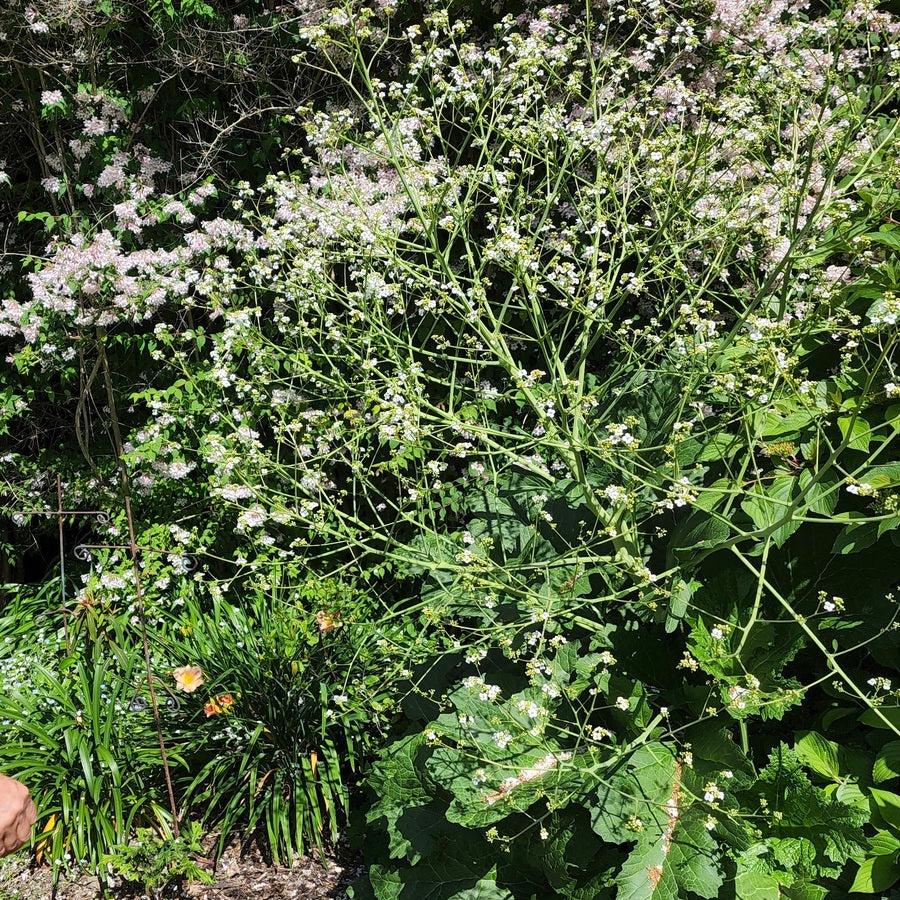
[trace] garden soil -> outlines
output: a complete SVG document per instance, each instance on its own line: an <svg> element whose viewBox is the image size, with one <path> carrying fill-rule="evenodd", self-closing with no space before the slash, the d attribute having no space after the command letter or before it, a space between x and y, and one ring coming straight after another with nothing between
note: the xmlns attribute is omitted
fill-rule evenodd
<svg viewBox="0 0 900 900"><path fill-rule="evenodd" d="M211 860L200 861L202 867L214 873L215 884L172 884L155 896L163 900L292 900L345 900L347 887L362 874L363 868L358 857L340 848L323 860L318 857L304 857L295 861L291 867L271 867L253 850L241 855L237 846L226 850L214 871ZM0 863L0 900L49 900L53 896L50 868L42 867L32 868L25 860L13 858ZM99 900L102 896L97 878L85 878L60 881L55 900ZM106 896L112 900L156 900L138 884L116 880Z"/></svg>

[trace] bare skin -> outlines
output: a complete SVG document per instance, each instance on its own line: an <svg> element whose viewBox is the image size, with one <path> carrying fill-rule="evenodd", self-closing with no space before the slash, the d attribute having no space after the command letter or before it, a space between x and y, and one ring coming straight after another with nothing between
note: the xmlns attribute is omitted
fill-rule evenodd
<svg viewBox="0 0 900 900"><path fill-rule="evenodd" d="M9 855L29 841L32 827L37 819L36 808L25 785L15 779L0 774L0 856Z"/></svg>

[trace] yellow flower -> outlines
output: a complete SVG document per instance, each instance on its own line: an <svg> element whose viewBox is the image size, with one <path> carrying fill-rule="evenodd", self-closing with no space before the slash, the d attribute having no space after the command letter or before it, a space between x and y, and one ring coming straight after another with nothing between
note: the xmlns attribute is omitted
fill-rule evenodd
<svg viewBox="0 0 900 900"><path fill-rule="evenodd" d="M203 675L199 666L187 666L173 670L172 674L176 682L176 688L188 693L192 693L203 684Z"/></svg>

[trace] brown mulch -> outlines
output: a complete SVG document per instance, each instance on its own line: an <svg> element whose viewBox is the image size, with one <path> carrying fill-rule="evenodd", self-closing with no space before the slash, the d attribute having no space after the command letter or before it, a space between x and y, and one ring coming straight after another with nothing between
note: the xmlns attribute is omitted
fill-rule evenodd
<svg viewBox="0 0 900 900"><path fill-rule="evenodd" d="M170 885L158 896L167 900L295 900L347 900L346 888L362 874L363 869L359 857L341 846L323 860L318 857L305 857L295 860L291 867L268 866L253 850L241 855L237 846L226 850L215 869L215 884L207 885L197 882ZM0 864L0 900L48 900L52 895L52 878L49 867L30 867L26 859L12 858ZM61 879L56 895L57 900L97 900L102 896L96 877ZM150 895L135 884L112 879L107 897L117 900L151 900ZM213 871L212 865L203 865L209 871Z"/></svg>

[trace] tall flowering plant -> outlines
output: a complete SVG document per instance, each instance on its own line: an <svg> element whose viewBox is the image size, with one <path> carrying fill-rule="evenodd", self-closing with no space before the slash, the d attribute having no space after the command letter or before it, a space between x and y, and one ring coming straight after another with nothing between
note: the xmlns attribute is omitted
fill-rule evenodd
<svg viewBox="0 0 900 900"><path fill-rule="evenodd" d="M404 29L380 13L336 12L307 34L301 61L348 77L349 104L308 116L301 177L276 176L246 197L248 250L206 308L223 323L195 392L209 391L241 416L200 423L195 435L214 492L230 503L258 562L284 554L320 565L339 556L404 586L391 609L438 645L406 644L414 734L387 748L372 780L379 798L367 817L393 860L371 868L370 889L386 897L400 885L466 883L507 895L545 880L565 896L598 896L614 881L637 896L717 896L724 888L798 891L848 878L866 854L865 764L840 771L859 793L822 785L824 734L845 716L871 726L870 740L886 761L898 736L887 675L856 676L888 666L895 617L884 553L896 525L893 226L881 218L895 196L889 172L897 150L884 76L896 67L896 22L861 3L812 14L782 3L758 7L608 4L553 8L500 22L491 40L479 42L442 11ZM193 337L171 331L169 352L185 353ZM593 837L574 847L586 822Z"/></svg>

